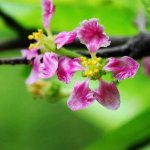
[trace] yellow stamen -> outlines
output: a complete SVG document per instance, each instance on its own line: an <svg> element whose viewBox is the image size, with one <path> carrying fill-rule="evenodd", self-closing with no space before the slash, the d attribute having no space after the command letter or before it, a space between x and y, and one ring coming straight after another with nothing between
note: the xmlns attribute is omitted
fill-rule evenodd
<svg viewBox="0 0 150 150"><path fill-rule="evenodd" d="M93 74L91 70L89 71L88 72L88 76L92 76Z"/></svg>
<svg viewBox="0 0 150 150"><path fill-rule="evenodd" d="M93 60L92 63L92 65L96 65L97 61L96 63L96 60Z"/></svg>
<svg viewBox="0 0 150 150"><path fill-rule="evenodd" d="M32 49L33 48L35 44L32 43L29 45L29 49Z"/></svg>
<svg viewBox="0 0 150 150"><path fill-rule="evenodd" d="M85 72L84 70L83 75L85 77L89 77L91 79L96 80L94 79L99 79L101 76L101 71L100 73L101 69L102 71L103 65L101 62L102 58L99 57L98 59L95 55L95 57L93 57L89 59L85 57L80 57L81 63L85 68Z"/></svg>
<svg viewBox="0 0 150 150"><path fill-rule="evenodd" d="M28 38L29 40L33 40L34 38L34 36L33 35L29 35Z"/></svg>
<svg viewBox="0 0 150 150"><path fill-rule="evenodd" d="M98 73L99 70L96 68L95 70L94 68L94 73Z"/></svg>
<svg viewBox="0 0 150 150"><path fill-rule="evenodd" d="M82 56L83 57L80 57L81 62L82 61L85 61L86 59L86 58Z"/></svg>
<svg viewBox="0 0 150 150"><path fill-rule="evenodd" d="M86 66L88 65L87 61L83 61L82 63L85 67Z"/></svg>
<svg viewBox="0 0 150 150"><path fill-rule="evenodd" d="M102 60L102 59L103 58L99 57L95 59L98 61L98 62Z"/></svg>

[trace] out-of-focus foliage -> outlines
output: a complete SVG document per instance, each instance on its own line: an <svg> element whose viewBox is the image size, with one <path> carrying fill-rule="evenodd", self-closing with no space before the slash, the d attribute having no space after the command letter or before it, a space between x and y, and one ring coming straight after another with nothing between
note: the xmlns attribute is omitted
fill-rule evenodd
<svg viewBox="0 0 150 150"><path fill-rule="evenodd" d="M134 149L138 149L137 146L143 143L145 143L146 147L149 142L150 128L149 129L150 123L149 119L150 113L150 108L148 108L148 109L121 127L114 131L105 135L100 139L90 146L87 150L99 150L100 148L106 150L108 149L113 150L121 150ZM140 129L145 129L143 130ZM147 150L149 150L148 148ZM141 123L142 122L144 123Z"/></svg>
<svg viewBox="0 0 150 150"><path fill-rule="evenodd" d="M66 99L53 105L48 103L43 99L34 99L27 91L24 83L26 78L29 73L29 66L0 66L0 137L0 149L5 150L32 150L51 149L56 150L60 149L69 150L88 148L88 147L93 150L97 149L108 150L106 149L122 150L150 136L149 128L148 127L150 123L149 119L150 95L149 88L150 78L143 75L141 68L135 78L124 81L118 86L121 96L121 106L119 110L115 111L106 110L96 102L87 109L82 111L74 112L70 111L66 104ZM71 30L78 26L81 21L92 17L98 17L105 28L108 35L132 35L138 33L138 32L133 23L137 14L137 10L142 7L138 0L82 0L54 0L56 7L56 13L53 18L51 27L54 32L66 30ZM0 0L0 7L7 13L12 16L25 27L30 28L42 28L41 9L41 0ZM0 41L16 37L16 34L5 25L0 17ZM0 57L18 56L21 54L17 49L12 51L4 52L0 52ZM78 80L82 80L79 75L76 75L71 83L67 86L63 84L64 92L68 93L73 87L74 81ZM95 82L90 86L96 86ZM125 139L121 139L123 135Z"/></svg>
<svg viewBox="0 0 150 150"><path fill-rule="evenodd" d="M150 12L150 0L144 0L142 1L144 5L146 10L149 12Z"/></svg>
<svg viewBox="0 0 150 150"><path fill-rule="evenodd" d="M95 17L99 18L100 22L104 25L107 33L115 35L118 34L127 34L125 35L133 34L137 32L133 25L132 27L133 20L136 14L137 6L137 1L135 0L132 1L128 0L118 1L120 0L100 0L88 1L82 0L84 1L74 0L64 0L58 1L60 0L55 0L56 8L56 12L52 20L52 30L54 31L71 30L78 26L81 21L88 18ZM13 16L23 25L27 27L34 27L38 28L42 27L41 10L41 2L36 0L25 1L21 0L7 0L3 1L1 0L1 6L4 10L5 11L12 16ZM1 24L1 26L5 26L2 23ZM117 29L117 33L116 31L115 29Z"/></svg>

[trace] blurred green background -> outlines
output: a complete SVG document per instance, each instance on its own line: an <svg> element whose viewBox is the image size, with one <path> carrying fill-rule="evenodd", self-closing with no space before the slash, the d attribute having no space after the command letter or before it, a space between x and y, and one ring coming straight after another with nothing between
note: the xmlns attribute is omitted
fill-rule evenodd
<svg viewBox="0 0 150 150"><path fill-rule="evenodd" d="M121 96L121 106L119 110L115 111L111 111L104 108L96 102L88 108L84 110L73 112L66 106L67 98L55 104L50 104L43 99L34 99L27 90L25 84L25 80L29 73L25 70L29 70L29 66L3 66L0 67L0 150L80 150L84 149L93 150L115 150L138 149L133 146L144 143L139 149L146 150L150 149L148 143L150 143L150 116L150 78L144 75L141 67L134 79L129 79L124 81L118 86ZM133 23L138 11L142 6L140 0L59 0L54 0L56 7L56 12L52 20L51 28L55 32L67 30L71 30L78 26L82 20L94 17L99 18L101 24L103 24L108 35L134 35L139 32L133 24ZM41 1L37 0L0 0L0 6L5 12L13 17L25 27L28 28L42 28ZM16 37L15 32L8 28L0 17L0 42ZM20 56L20 50L11 50L0 52L0 57ZM64 86L64 90L67 92L73 88L74 81L78 80L82 80L77 74L69 86Z"/></svg>

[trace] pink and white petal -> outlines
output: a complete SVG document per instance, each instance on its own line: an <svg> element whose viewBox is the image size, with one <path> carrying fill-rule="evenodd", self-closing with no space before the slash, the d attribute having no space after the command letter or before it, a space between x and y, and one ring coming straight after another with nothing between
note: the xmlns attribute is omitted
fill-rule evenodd
<svg viewBox="0 0 150 150"><path fill-rule="evenodd" d="M133 78L135 75L139 67L139 65L133 58L126 56L119 58L114 58L112 57L108 59L108 63L104 66L104 70L112 72L114 77L120 81L121 80L123 80L127 78Z"/></svg>
<svg viewBox="0 0 150 150"><path fill-rule="evenodd" d="M145 56L142 60L143 65L144 69L144 73L149 76L150 76L150 56L146 57Z"/></svg>
<svg viewBox="0 0 150 150"><path fill-rule="evenodd" d="M43 56L43 61L40 66L39 71L39 77L42 78L49 78L55 75L56 71L58 67L58 58L57 54L48 52L46 52Z"/></svg>
<svg viewBox="0 0 150 150"><path fill-rule="evenodd" d="M109 109L115 110L119 108L120 104L120 95L118 90L114 82L110 83L106 83L105 81L101 80L98 82L100 83L99 88L98 90L95 90L94 95L95 99L101 104L105 107Z"/></svg>
<svg viewBox="0 0 150 150"><path fill-rule="evenodd" d="M79 61L80 63L80 59L77 58L73 59L66 57L61 57L59 60L59 62L57 72L58 79L66 83L67 84L69 83L75 72L80 71L85 69L80 65Z"/></svg>
<svg viewBox="0 0 150 150"><path fill-rule="evenodd" d="M30 75L26 81L27 84L31 84L37 81L39 77L39 72L40 62L41 56L37 56L33 61L32 67L32 71L31 71Z"/></svg>
<svg viewBox="0 0 150 150"><path fill-rule="evenodd" d="M104 31L102 26L98 23L98 19L94 18L92 19L83 21L81 24L81 27L76 31L78 31L77 35L81 42L81 43L85 44L90 52L91 53L96 53L99 48L102 47L106 47L110 45L110 42L108 36L107 37Z"/></svg>
<svg viewBox="0 0 150 150"><path fill-rule="evenodd" d="M38 51L35 49L30 49L32 50L27 49L23 49L22 51L21 49L22 56L28 60L30 60L36 57L37 55L38 57Z"/></svg>
<svg viewBox="0 0 150 150"><path fill-rule="evenodd" d="M42 1L43 11L43 24L46 29L48 29L50 24L51 19L55 11L55 6L52 1L53 0L44 0Z"/></svg>
<svg viewBox="0 0 150 150"><path fill-rule="evenodd" d="M94 100L92 91L89 88L89 80L86 80L80 83L78 81L75 85L71 95L69 98L67 103L69 108L74 111L78 110L83 109L89 106Z"/></svg>
<svg viewBox="0 0 150 150"><path fill-rule="evenodd" d="M57 49L59 49L65 45L68 44L72 43L75 39L77 35L76 31L71 31L73 32L62 32L57 35L55 39L55 44L57 44Z"/></svg>

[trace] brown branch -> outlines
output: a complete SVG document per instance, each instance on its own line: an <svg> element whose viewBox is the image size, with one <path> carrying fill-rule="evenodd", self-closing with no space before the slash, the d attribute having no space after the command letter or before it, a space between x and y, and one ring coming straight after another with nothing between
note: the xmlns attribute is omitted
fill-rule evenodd
<svg viewBox="0 0 150 150"><path fill-rule="evenodd" d="M0 16L3 20L7 26L15 31L16 31L16 32L18 36L17 38L5 41L1 41L0 44L0 51L8 50L12 49L21 48L28 47L28 45L29 45L31 41L30 42L27 38L27 36L30 34L34 31L36 30L34 29L28 29L24 27L11 16L6 13L0 8Z"/></svg>
<svg viewBox="0 0 150 150"><path fill-rule="evenodd" d="M20 35L25 32L23 31L26 31L26 28L25 28L20 24L12 17L7 14L0 8L0 15L6 24L8 26L13 29Z"/></svg>
<svg viewBox="0 0 150 150"><path fill-rule="evenodd" d="M150 34L146 33L141 33L143 34L140 34L131 38L130 39L129 41L122 45L114 47L112 47L101 49L97 52L97 56L102 57L109 57L126 56L130 56L137 59L140 59L146 56L150 56ZM0 64L12 64L10 65L19 64L29 64L29 63L26 59L22 58L7 58L3 59L0 59ZM90 57L88 50L84 49L86 50L78 50L77 52L85 56Z"/></svg>
<svg viewBox="0 0 150 150"><path fill-rule="evenodd" d="M143 57L148 56L150 55L150 34L146 32L146 19L142 13L140 12L139 16L137 18L136 24L140 32L140 34L132 37L111 37L110 39L112 42L110 47L102 49L97 52L97 56L102 57L107 57L126 56L131 56L131 57L139 59ZM2 13L3 18L7 24L11 23L10 24L16 28L15 26L19 27L21 32L24 32L23 36L20 37L14 40L11 40L4 43L0 43L0 50L16 48L27 47L29 44L26 37L28 32L32 30L27 30L23 28L14 20L10 17L10 18L2 12L0 12L1 15ZM0 60L0 64L9 64L13 65L18 64L29 64L29 63L26 59L22 58L5 58L1 59ZM81 44L78 40L75 40L75 42L67 46L75 49L79 49L77 52L85 56L90 57L90 56L87 50L83 50L84 47L85 49L85 46ZM7 20L10 19L9 21ZM82 52L81 50L82 48Z"/></svg>
<svg viewBox="0 0 150 150"><path fill-rule="evenodd" d="M25 65L29 64L29 61L26 59L21 57L18 57L14 58L0 58L0 65L5 65L3 64L8 65L15 65L18 64L16 65L21 64L25 64Z"/></svg>
<svg viewBox="0 0 150 150"><path fill-rule="evenodd" d="M20 38L8 40L9 41L1 41L0 44L0 51L11 50L12 52L12 50L25 48L29 46L30 42L27 38L28 37L21 38L20 36Z"/></svg>
<svg viewBox="0 0 150 150"><path fill-rule="evenodd" d="M5 41L0 42L0 51L7 50L16 49L20 49L26 47L28 47L31 41L30 42L27 38L27 36L30 34L34 31L38 30L36 29L27 29L24 27L19 23L11 16L10 16L7 14L1 9L0 10L0 15L8 27L12 28L13 29L17 32L18 36L17 38L11 40ZM115 46L123 44L128 40L131 38L129 37L124 37L119 36L115 37L110 37L111 42L111 46ZM66 46L69 48L77 48L82 49L80 48L85 48L85 46L78 41L80 40L74 40L76 41L71 44ZM58 32L57 33L55 32L54 34L57 34Z"/></svg>
<svg viewBox="0 0 150 150"><path fill-rule="evenodd" d="M97 52L97 56L102 57L108 57L125 56L130 56L137 59L140 59L146 56L150 56L150 34L144 33L142 34L137 35L139 36L135 36L128 41L128 42L123 45L118 46L114 47L107 48L101 49ZM12 64L10 65L19 64L30 64L28 63L30 62L23 58L6 58L4 59L0 59L0 65L5 64ZM90 57L90 55L88 51L86 50L82 50L77 52L85 56Z"/></svg>
<svg viewBox="0 0 150 150"><path fill-rule="evenodd" d="M31 41L30 42L27 38L27 35L25 36L14 39L12 39L8 41L4 41L0 42L0 51L10 50L15 49L21 49L29 46L29 45ZM119 45L123 44L128 41L131 37L117 37L113 36L115 37L110 37L111 45L110 47ZM74 42L66 46L66 47L72 49L70 48L81 49L86 47L78 41L80 40L75 40Z"/></svg>

